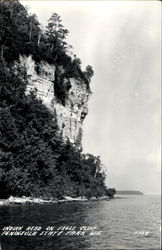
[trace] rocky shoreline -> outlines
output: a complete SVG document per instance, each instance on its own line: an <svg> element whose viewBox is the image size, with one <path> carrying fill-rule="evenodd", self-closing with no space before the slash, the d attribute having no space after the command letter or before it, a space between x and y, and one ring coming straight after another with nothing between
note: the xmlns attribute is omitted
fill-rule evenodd
<svg viewBox="0 0 162 250"><path fill-rule="evenodd" d="M26 204L44 204L61 203L68 202L85 201L94 201L105 200L110 201L108 200L114 199L107 196L103 196L98 198L94 197L88 199L84 197L78 197L74 198L69 196L66 196L62 199L46 199L42 198L24 197L15 197L11 196L7 199L1 199L0 202L0 206L6 205L19 204L21 205Z"/></svg>

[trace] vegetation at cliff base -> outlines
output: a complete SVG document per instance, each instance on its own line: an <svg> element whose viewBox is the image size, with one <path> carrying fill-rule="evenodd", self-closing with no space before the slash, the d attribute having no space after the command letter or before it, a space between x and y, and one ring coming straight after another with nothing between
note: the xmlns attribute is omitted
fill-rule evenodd
<svg viewBox="0 0 162 250"><path fill-rule="evenodd" d="M84 154L68 141L64 142L59 132L57 124L57 117L44 106L41 101L36 98L36 94L32 92L28 95L25 95L25 89L27 82L25 79L25 72L21 68L18 76L12 68L8 69L2 62L0 65L0 117L0 132L1 136L0 145L0 198L6 198L11 195L16 196L39 196L60 198L66 195L75 196L85 196L89 198L92 196L102 196L105 192L104 175L101 171L101 164L100 159L89 154Z"/></svg>
<svg viewBox="0 0 162 250"><path fill-rule="evenodd" d="M90 154L83 154L76 146L68 141L64 141L59 131L57 123L57 117L55 113L50 111L37 97L36 90L27 94L25 92L28 81L25 68L21 65L15 70L14 66L14 62L19 60L20 55L27 55L32 54L33 58L37 63L39 72L39 62L43 60L56 66L57 82L55 86L55 92L59 100L65 105L66 94L70 87L68 80L73 77L81 81L87 82L87 87L93 74L92 66L87 66L86 71L82 72L78 59L73 59L67 54L68 46L65 40L68 31L64 29L61 23L60 18L57 14L53 14L49 20L46 32L42 33L37 19L35 15L29 15L24 7L18 1L0 2L0 70L0 176L0 198L7 198L12 195L13 196L52 197L60 199L67 195L74 197L83 196L89 198L93 196L98 197L105 195L111 195L106 188L105 183L105 175L102 171L102 165L99 157L94 156ZM55 21L57 24L54 30ZM64 78L66 78L66 85L64 79ZM60 67L63 69L61 72Z"/></svg>

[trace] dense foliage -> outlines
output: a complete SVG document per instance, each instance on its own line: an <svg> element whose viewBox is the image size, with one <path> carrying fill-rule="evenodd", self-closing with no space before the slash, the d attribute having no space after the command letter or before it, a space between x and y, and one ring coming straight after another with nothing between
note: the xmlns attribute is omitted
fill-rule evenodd
<svg viewBox="0 0 162 250"><path fill-rule="evenodd" d="M37 70L39 74L39 61L44 60L56 65L56 76L55 91L59 98L64 102L66 98L66 93L70 87L69 77L73 77L84 80L88 84L93 74L92 66L87 66L86 71L82 72L80 67L81 63L79 59L75 58L73 59L67 55L68 46L65 41L68 31L62 26L60 17L54 13L49 20L47 30L43 35L35 15L28 15L27 10L18 1L0 2L0 53L0 147L0 198L6 198L11 195L16 196L36 196L61 198L67 194L73 197L82 196L89 198L93 196L99 197L107 193L104 181L105 177L101 170L101 165L100 158L89 154L84 154L68 141L63 140L58 130L56 114L51 113L36 97L36 93L34 91L27 95L25 93L27 82L26 70L20 65L15 71L13 62L19 59L19 55L32 55L38 66ZM59 69L61 65L63 70L61 75ZM66 81L62 78L65 77Z"/></svg>
<svg viewBox="0 0 162 250"><path fill-rule="evenodd" d="M1 137L0 144L0 197L5 198L11 195L20 196L45 196L61 198L65 195L78 196L84 196L88 197L95 196L97 197L105 194L104 175L100 172L101 168L100 159L91 155L82 154L77 148L68 141L64 142L58 131L57 122L57 117L53 114L36 98L36 94L32 91L29 95L25 95L26 79L26 71L21 67L16 73L12 67L6 66L5 62L0 62L0 118L0 133Z"/></svg>
<svg viewBox="0 0 162 250"><path fill-rule="evenodd" d="M8 62L13 62L14 60L18 60L20 55L32 55L34 60L39 63L42 60L46 61L51 64L54 64L58 69L62 68L61 73L64 72L61 81L57 82L54 86L56 95L58 98L58 100L64 104L70 86L66 87L64 83L64 77L68 81L72 77L80 81L86 83L88 90L89 88L90 79L93 75L93 71L92 67L88 65L85 71L81 71L81 61L74 55L70 51L72 47L66 43L66 38L69 31L63 27L61 17L54 12L48 21L48 24L45 30L42 30L36 15L28 14L27 9L23 6L17 1L10 1L8 2L0 2L0 54L1 60L4 59Z"/></svg>

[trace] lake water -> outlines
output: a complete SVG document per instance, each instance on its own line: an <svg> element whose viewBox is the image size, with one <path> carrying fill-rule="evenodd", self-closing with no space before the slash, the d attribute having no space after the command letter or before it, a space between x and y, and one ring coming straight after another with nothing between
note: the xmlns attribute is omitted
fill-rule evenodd
<svg viewBox="0 0 162 250"><path fill-rule="evenodd" d="M0 206L0 225L1 235L5 226L23 226L23 230L26 230L28 226L40 226L41 228L34 228L28 231L29 233L36 232L36 236L10 236L0 235L2 250L43 250L78 249L94 249L98 250L109 249L113 250L118 249L160 249L160 227L161 211L160 196L141 195L125 196L120 195L121 199L115 199L108 201L99 201L77 202L54 204L43 204L38 205L36 204ZM42 235L44 231L47 232L60 232L60 230L63 232L58 235ZM72 231L77 233L84 232L83 235L69 235ZM60 226L71 226L71 228L58 229ZM92 231L87 227L93 227ZM99 235L89 235L94 233Z"/></svg>

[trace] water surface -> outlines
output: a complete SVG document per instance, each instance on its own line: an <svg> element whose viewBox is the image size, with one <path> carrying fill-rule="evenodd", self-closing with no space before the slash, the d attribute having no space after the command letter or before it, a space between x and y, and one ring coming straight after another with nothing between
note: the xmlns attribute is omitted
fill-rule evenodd
<svg viewBox="0 0 162 250"><path fill-rule="evenodd" d="M48 226L54 226L57 228L60 226L77 226L77 228L85 226L97 227L97 231L102 231L101 235L95 236L90 236L88 233L83 236L67 236L63 235L57 236L44 236L36 235L35 237L31 236L1 236L2 250L38 250L81 249L97 249L95 250L110 249L160 249L160 220L161 216L160 211L160 196L134 195L120 195L121 199L116 199L108 201L99 201L77 202L54 204L36 204L0 206L0 228L1 232L4 226L21 226L25 227L30 226L40 226L44 229Z"/></svg>

